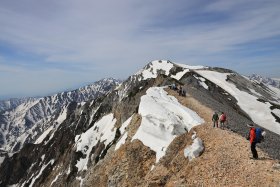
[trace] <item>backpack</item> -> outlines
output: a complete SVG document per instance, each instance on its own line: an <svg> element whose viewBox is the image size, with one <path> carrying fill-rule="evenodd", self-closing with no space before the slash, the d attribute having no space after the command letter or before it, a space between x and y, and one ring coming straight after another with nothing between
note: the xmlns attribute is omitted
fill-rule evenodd
<svg viewBox="0 0 280 187"><path fill-rule="evenodd" d="M257 143L261 143L262 142L264 138L262 134L262 129L260 128L255 128L256 137L254 141Z"/></svg>

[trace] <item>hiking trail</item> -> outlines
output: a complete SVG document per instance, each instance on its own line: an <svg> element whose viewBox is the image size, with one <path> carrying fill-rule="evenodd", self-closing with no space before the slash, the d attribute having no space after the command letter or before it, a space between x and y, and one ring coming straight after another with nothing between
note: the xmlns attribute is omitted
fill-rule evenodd
<svg viewBox="0 0 280 187"><path fill-rule="evenodd" d="M177 176L187 179L185 184L192 185L221 186L279 186L280 184L280 171L276 169L273 169L273 165L279 163L279 160L274 160L257 147L257 149L259 156L259 160L254 160L250 159L251 155L250 144L244 137L232 132L227 129L223 130L219 128L213 128L212 117L214 111L211 109L203 105L191 96L183 97L179 96L177 92L166 88L168 94L175 96L181 104L197 112L199 116L205 120L205 123L192 129L197 132L197 136L203 140L205 148L204 153L199 157L189 162L187 166L180 170ZM167 184L173 186L172 181ZM234 125L229 122L229 125Z"/></svg>

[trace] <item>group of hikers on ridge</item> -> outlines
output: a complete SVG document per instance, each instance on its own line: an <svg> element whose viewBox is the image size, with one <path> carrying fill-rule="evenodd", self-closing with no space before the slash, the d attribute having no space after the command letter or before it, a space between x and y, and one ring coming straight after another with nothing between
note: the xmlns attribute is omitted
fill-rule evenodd
<svg viewBox="0 0 280 187"><path fill-rule="evenodd" d="M179 96L183 96L186 97L186 90L184 89L183 88L180 84L179 89L175 83L174 83L170 85L169 88L178 92L179 94Z"/></svg>
<svg viewBox="0 0 280 187"><path fill-rule="evenodd" d="M248 135L246 138L250 141L250 145L251 151L253 156L252 159L258 159L258 154L256 149L256 145L257 143L261 143L264 139L264 137L266 133L262 128L256 127L254 125L250 124L246 125L250 128ZM213 128L217 127L218 128L224 129L225 128L225 124L228 123L227 117L225 113L223 111L219 116L218 112L214 112L213 116L212 117L213 124ZM186 90L181 87L183 86L179 86L179 89L175 83L174 83L170 85L169 88L178 92L179 94L179 96L183 96L186 97Z"/></svg>
<svg viewBox="0 0 280 187"><path fill-rule="evenodd" d="M256 149L256 145L257 143L261 143L264 139L264 137L266 133L262 128L256 127L252 124L247 124L247 125L250 129L247 138L250 142L250 146L252 154L252 159L258 159L258 154ZM212 117L213 125L214 129L216 126L218 129L219 125L219 121L220 122L220 126L223 130L226 121L227 121L226 115L223 111L220 116L219 116L217 112L215 112Z"/></svg>
<svg viewBox="0 0 280 187"><path fill-rule="evenodd" d="M215 112L212 117L213 125L214 129L216 126L218 129L219 125L219 121L220 123L220 127L223 128L224 128L225 124L225 123L227 120L227 118L224 112L222 112L220 116L219 116L217 112Z"/></svg>

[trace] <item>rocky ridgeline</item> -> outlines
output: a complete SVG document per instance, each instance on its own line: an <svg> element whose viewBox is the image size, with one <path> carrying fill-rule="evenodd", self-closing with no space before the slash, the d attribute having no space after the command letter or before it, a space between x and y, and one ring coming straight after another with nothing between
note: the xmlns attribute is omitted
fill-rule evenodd
<svg viewBox="0 0 280 187"><path fill-rule="evenodd" d="M5 100L1 100L0 103L0 113L4 111L11 110L15 108L21 104L26 102L30 102L31 100L31 102L36 100L36 98L13 98L11 99Z"/></svg>
<svg viewBox="0 0 280 187"><path fill-rule="evenodd" d="M261 76L256 74L253 74L248 77L252 80L254 80L267 85L271 85L272 86L280 89L280 82L279 80L275 80L271 78Z"/></svg>
<svg viewBox="0 0 280 187"><path fill-rule="evenodd" d="M259 152L264 159L261 164L249 159L250 153L247 140L244 138L248 133L247 123L252 123L250 116L239 106L236 98L211 80L205 78L194 69L187 69L167 61L155 61L150 63L137 73L131 76L117 88L110 92L91 101L80 104L73 102L66 107L67 115L58 127L49 132L39 144L27 144L18 152L9 158L5 159L0 168L0 185L5 186L15 184L22 186L163 186L199 186L203 185L214 186L245 186L253 184L274 185L280 183L279 170L272 170L272 165L277 163L272 159L280 159L280 152L279 135L267 130L267 139L260 146L264 152ZM187 90L187 97L179 97L177 93L167 88L168 93L177 97L180 103L196 112L204 119L205 123L192 129L191 132L196 131L198 136L203 140L205 147L204 153L198 158L191 161L184 157L183 152L184 148L192 143L191 133L185 133L176 137L168 147L165 155L156 164L156 153L146 146L139 140L133 140L133 137L139 128L142 118L138 111L141 98L150 87L155 87L171 85L173 83L177 83ZM252 94L260 90L268 97L262 96L262 102L270 102L273 98L260 86L253 85L249 80L232 71L219 68L208 68L200 67L200 69L225 73L229 73L226 79L240 89ZM213 111L224 111L228 116L227 130L213 129L211 119ZM130 120L125 129L123 125L129 118ZM263 172L254 172L261 166ZM102 126L99 121L107 119ZM105 126L109 123L113 123L113 126ZM104 128L110 129L104 132ZM106 135L107 139L103 139Z"/></svg>
<svg viewBox="0 0 280 187"><path fill-rule="evenodd" d="M0 137L0 147L8 152L15 152L21 149L24 144L29 143L33 143L44 132L53 125L55 119L64 107L73 102L79 103L91 100L101 96L105 94L118 85L120 81L111 78L98 81L91 85L77 89L72 91L59 93L54 95L36 99L29 99L15 107L10 110L4 111L0 114L0 122L1 126Z"/></svg>

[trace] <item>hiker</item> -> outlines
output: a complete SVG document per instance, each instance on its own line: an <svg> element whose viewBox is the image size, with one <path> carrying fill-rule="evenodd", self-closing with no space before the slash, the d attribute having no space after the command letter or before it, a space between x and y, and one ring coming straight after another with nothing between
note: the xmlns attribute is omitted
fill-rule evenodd
<svg viewBox="0 0 280 187"><path fill-rule="evenodd" d="M174 83L172 83L171 88L173 90L177 90L178 89L176 84Z"/></svg>
<svg viewBox="0 0 280 187"><path fill-rule="evenodd" d="M186 97L186 90L184 88L182 91L182 96L185 97Z"/></svg>
<svg viewBox="0 0 280 187"><path fill-rule="evenodd" d="M249 134L248 135L247 140L250 140L251 147L251 151L253 156L253 159L258 159L258 154L256 150L256 144L257 142L255 141L256 137L256 133L255 130L254 125L250 124L246 125L250 128Z"/></svg>
<svg viewBox="0 0 280 187"><path fill-rule="evenodd" d="M215 112L212 117L213 125L214 129L216 125L217 129L218 127L218 125L219 117L217 112Z"/></svg>
<svg viewBox="0 0 280 187"><path fill-rule="evenodd" d="M226 120L227 122L226 116L224 112L223 111L219 119L220 121L220 126L223 130L224 128Z"/></svg>
<svg viewBox="0 0 280 187"><path fill-rule="evenodd" d="M182 86L180 86L178 91L179 95L179 96L183 96L183 91Z"/></svg>
<svg viewBox="0 0 280 187"><path fill-rule="evenodd" d="M182 86L179 86L179 90L178 91L180 97L182 94Z"/></svg>
<svg viewBox="0 0 280 187"><path fill-rule="evenodd" d="M249 124L247 125L250 129L250 130L247 137L247 140L250 140L251 147L251 151L253 156L253 159L258 159L258 154L256 149L256 145L257 143L261 143L263 140L266 133L265 131L264 131L260 128L255 128L253 124Z"/></svg>

